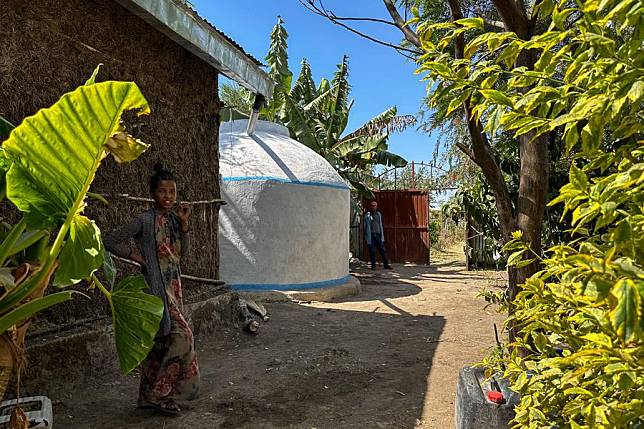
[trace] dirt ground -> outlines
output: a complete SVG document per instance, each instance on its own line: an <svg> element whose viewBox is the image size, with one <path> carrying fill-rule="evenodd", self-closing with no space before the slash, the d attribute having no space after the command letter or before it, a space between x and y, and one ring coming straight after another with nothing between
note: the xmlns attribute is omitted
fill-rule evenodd
<svg viewBox="0 0 644 429"><path fill-rule="evenodd" d="M499 287L503 282L503 273L465 272L458 250L440 255L440 263L432 266L395 266L395 271L367 270L365 266L354 267L354 273L366 287L361 295L333 302L275 303L266 305L272 317L255 337L232 329L211 338L200 338L197 345L202 375L201 398L184 405L181 416L168 417L135 408L138 379L135 375L94 381L62 398L54 398L55 428L400 428L453 428L455 389L459 367L478 361L494 342L493 323L502 324L502 317L491 308L485 309L483 300L475 295L484 288Z"/></svg>

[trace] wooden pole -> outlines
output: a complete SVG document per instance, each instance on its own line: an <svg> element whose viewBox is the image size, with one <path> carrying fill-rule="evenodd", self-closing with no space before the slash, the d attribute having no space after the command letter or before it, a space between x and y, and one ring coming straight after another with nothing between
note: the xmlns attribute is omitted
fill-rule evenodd
<svg viewBox="0 0 644 429"><path fill-rule="evenodd" d="M186 274L181 274L181 278L201 283L213 285L218 286L222 286L226 284L224 281L216 279L212 279L199 277ZM115 255L111 255L113 259L130 265L140 267L139 263L132 261L128 259L119 257Z"/></svg>
<svg viewBox="0 0 644 429"><path fill-rule="evenodd" d="M106 194L102 197L109 198L116 198L139 202L153 203L155 201L153 199L145 197L141 197L131 196L128 194L116 194L112 195ZM227 205L226 201L221 199L214 199L210 200L188 201L179 201L180 204L193 205Z"/></svg>
<svg viewBox="0 0 644 429"><path fill-rule="evenodd" d="M411 188L414 189L416 188L415 183L415 165L414 161L412 161L411 168Z"/></svg>

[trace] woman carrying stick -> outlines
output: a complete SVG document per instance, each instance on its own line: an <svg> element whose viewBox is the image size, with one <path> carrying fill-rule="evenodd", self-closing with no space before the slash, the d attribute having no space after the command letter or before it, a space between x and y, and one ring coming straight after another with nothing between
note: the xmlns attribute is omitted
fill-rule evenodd
<svg viewBox="0 0 644 429"><path fill-rule="evenodd" d="M155 173L150 179L150 189L154 203L154 208L140 214L131 222L109 235L105 240L105 248L115 255L133 260L140 264L150 292L164 301L164 312L153 348L139 369L141 377L138 402L139 408L149 408L170 414L177 414L180 410L174 399L195 399L199 389L199 369L195 353L193 334L183 314L182 291L180 276L180 261L188 248L188 237L191 208L186 205L179 206L176 213L172 210L176 202L176 184L173 174L157 163L154 167ZM134 249L129 245L132 237L137 245Z"/></svg>

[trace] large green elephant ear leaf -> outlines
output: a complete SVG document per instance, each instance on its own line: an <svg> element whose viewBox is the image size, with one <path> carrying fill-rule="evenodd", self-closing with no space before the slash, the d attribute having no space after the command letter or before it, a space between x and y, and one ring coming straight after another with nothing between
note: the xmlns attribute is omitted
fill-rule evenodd
<svg viewBox="0 0 644 429"><path fill-rule="evenodd" d="M7 197L25 214L29 228L42 228L59 226L78 211L82 210L82 204L97 169L108 150L107 143L120 127L120 119L125 110L138 109L142 115L150 112L147 102L135 83L109 81L81 87L70 93L63 95L53 106L39 111L26 119L12 131L10 137L3 145L6 155L14 162L7 175Z"/></svg>
<svg viewBox="0 0 644 429"><path fill-rule="evenodd" d="M79 87L74 91L64 95L51 107L39 111L34 115L27 118L13 130L3 145L5 154L12 163L6 177L6 195L23 213L29 229L60 228L60 234L66 241L60 259L60 273L56 277L57 282L74 282L87 277L102 265L103 253L99 230L87 219L81 217L85 198L101 161L108 153L112 153L118 162L135 160L148 146L127 135L121 123L121 115L128 110L138 110L140 114L149 114L149 105L135 83L109 81ZM53 252L61 249L54 246Z"/></svg>
<svg viewBox="0 0 644 429"><path fill-rule="evenodd" d="M67 241L60 254L60 260L62 263L55 273L54 284L64 286L77 283L88 277L97 269L102 266L104 257L104 249L100 235L100 231L94 222L86 217L81 215L76 215L72 220ZM92 270L87 272L89 266Z"/></svg>
<svg viewBox="0 0 644 429"><path fill-rule="evenodd" d="M107 295L112 307L115 339L121 370L124 374L128 374L144 360L153 346L155 336L158 330L163 313L163 301L157 297L143 292L147 286L143 276L132 276L124 279L115 286L112 292Z"/></svg>

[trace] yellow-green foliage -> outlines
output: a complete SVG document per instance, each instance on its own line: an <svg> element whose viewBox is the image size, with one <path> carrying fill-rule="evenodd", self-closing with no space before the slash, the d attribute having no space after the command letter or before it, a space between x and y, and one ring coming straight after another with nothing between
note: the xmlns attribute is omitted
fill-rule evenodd
<svg viewBox="0 0 644 429"><path fill-rule="evenodd" d="M550 248L542 262L544 268L527 281L514 302L515 310L514 317L521 327L513 352L506 362L506 374L522 397L515 421L517 427L548 427L556 423L563 427L613 428L618 427L634 427L644 414L644 269L644 146L632 141L604 157L606 168L604 174L596 163L589 163L582 170L572 165L569 183L562 188L560 196L551 203L563 203L572 214L576 232L574 242ZM518 234L516 239L506 245L517 255L527 249Z"/></svg>
<svg viewBox="0 0 644 429"><path fill-rule="evenodd" d="M513 131L516 135L554 133L562 135L570 156L570 182L562 188L559 196L550 204L565 204L564 216L572 215L572 242L550 248L544 255L532 255L518 232L505 249L511 252L508 263L520 266L530 263L531 258L541 258L542 269L527 281L513 303L513 317L520 329L510 355L501 356L514 389L523 395L513 424L521 428L623 428L644 426L644 274L644 155L642 103L644 92L644 57L642 33L642 0L541 1L532 13L539 22L549 22L548 30L526 42L513 33L487 31L481 19L469 18L451 23L418 25L426 55L419 71L426 73L436 86L432 99L447 117L456 112L466 98L472 101L474 115L484 123L486 132ZM457 36L466 34L465 59L455 59L449 52ZM533 71L516 65L516 59L527 52L538 57Z"/></svg>

